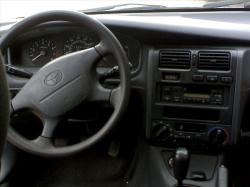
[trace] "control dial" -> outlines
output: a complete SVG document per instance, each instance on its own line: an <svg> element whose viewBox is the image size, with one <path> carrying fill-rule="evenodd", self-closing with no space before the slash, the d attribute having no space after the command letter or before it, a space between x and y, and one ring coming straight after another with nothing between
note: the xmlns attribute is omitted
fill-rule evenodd
<svg viewBox="0 0 250 187"><path fill-rule="evenodd" d="M210 143L214 145L224 145L228 143L229 139L229 135L227 131L227 130L224 129L219 127L215 127L215 128L210 129L209 134L208 134L210 139Z"/></svg>
<svg viewBox="0 0 250 187"><path fill-rule="evenodd" d="M165 122L157 122L153 127L153 132L152 130L153 136L156 140L166 141L169 138L170 134L170 130L169 125L164 123Z"/></svg>

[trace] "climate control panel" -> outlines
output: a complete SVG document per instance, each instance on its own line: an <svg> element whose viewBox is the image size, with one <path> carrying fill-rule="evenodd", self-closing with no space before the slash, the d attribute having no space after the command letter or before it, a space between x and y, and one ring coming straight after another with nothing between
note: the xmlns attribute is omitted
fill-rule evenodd
<svg viewBox="0 0 250 187"><path fill-rule="evenodd" d="M229 127L221 125L216 125L196 123L191 123L187 122L185 123L181 122L171 121L156 120L152 122L151 136L155 142L160 142L168 144L166 145L179 146L205 146L209 145L216 146L222 146L230 144L230 138Z"/></svg>

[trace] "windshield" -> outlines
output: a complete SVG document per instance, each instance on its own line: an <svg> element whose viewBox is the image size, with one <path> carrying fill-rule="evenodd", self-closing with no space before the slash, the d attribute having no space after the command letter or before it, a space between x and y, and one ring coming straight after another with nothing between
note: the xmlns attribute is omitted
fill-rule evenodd
<svg viewBox="0 0 250 187"><path fill-rule="evenodd" d="M187 0L0 0L0 20L15 19L19 17L25 17L29 15L43 11L50 10L71 10L87 12L99 12L103 11L108 12L108 11L141 10L171 9L176 8L243 8L249 7L249 0Z"/></svg>

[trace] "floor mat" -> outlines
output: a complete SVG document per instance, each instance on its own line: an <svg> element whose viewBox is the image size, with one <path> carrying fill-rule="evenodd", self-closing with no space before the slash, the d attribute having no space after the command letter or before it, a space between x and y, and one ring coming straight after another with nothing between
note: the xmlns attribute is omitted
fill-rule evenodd
<svg viewBox="0 0 250 187"><path fill-rule="evenodd" d="M52 159L47 160L34 158L30 160L28 158L24 158L21 166L19 165L15 175L12 180L11 187L23 186L28 187L107 187L122 187L127 186L122 177L124 170L127 166L128 161L121 158L111 157L107 155L101 155L95 151L91 151L93 152L86 154L82 154L74 157L62 159L50 160Z"/></svg>

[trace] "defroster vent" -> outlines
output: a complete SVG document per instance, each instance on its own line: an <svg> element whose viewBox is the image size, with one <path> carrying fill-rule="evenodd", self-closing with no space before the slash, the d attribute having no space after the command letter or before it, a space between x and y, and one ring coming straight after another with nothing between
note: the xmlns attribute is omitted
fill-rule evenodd
<svg viewBox="0 0 250 187"><path fill-rule="evenodd" d="M230 70L230 66L231 56L229 52L219 52L205 51L201 51L203 52L199 52L198 64L198 68L200 69L207 70L216 70L223 71Z"/></svg>
<svg viewBox="0 0 250 187"><path fill-rule="evenodd" d="M159 60L159 66L162 68L166 68L183 69L188 69L190 68L191 60L191 53L190 51L174 50L162 50L160 51Z"/></svg>

